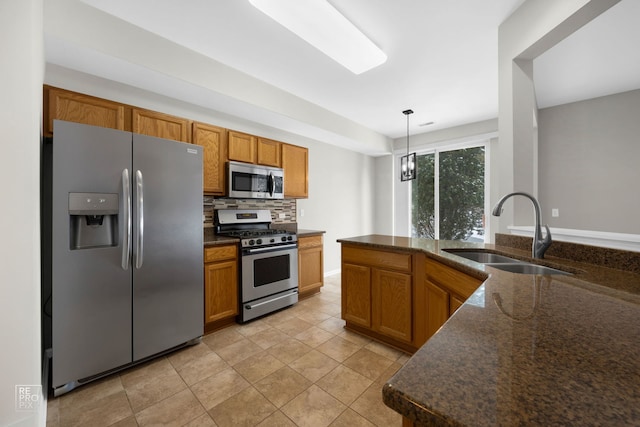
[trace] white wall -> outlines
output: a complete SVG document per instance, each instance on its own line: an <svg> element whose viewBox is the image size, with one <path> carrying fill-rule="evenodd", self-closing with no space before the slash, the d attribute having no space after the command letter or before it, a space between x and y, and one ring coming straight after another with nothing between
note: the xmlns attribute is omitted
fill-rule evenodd
<svg viewBox="0 0 640 427"><path fill-rule="evenodd" d="M2 60L0 71L0 177L2 184L2 212L0 226L2 241L0 248L0 342L2 346L0 361L0 424L20 426L44 425L44 404L36 412L16 412L15 407L15 385L41 385L40 294L40 227L39 202L41 105L43 73L42 18L43 0L1 0L0 5L0 56Z"/></svg>
<svg viewBox="0 0 640 427"><path fill-rule="evenodd" d="M374 184L376 178L374 157L365 155L269 127L238 117L207 109L143 90L57 66L46 64L45 83L55 86L120 102L245 132L309 148L309 198L298 200L298 228L326 230L324 266L325 272L334 272L340 268L340 252L335 239L373 233L374 227ZM299 215L304 209L304 216Z"/></svg>
<svg viewBox="0 0 640 427"><path fill-rule="evenodd" d="M537 187L537 172L533 166L537 157L537 133L535 117L537 107L535 101L532 73L532 60L621 0L564 0L559 2L536 0L528 0L499 26L499 142L495 148L496 163L492 173L492 198L515 190L534 191ZM495 217L490 217L492 231L506 232L507 226L515 224L532 224L532 210L529 202L520 197L514 210L513 203L505 205L505 211L498 221Z"/></svg>

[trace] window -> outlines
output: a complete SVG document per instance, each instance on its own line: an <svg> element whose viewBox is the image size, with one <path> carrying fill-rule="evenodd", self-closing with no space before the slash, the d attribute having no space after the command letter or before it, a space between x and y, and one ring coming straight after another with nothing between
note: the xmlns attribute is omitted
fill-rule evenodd
<svg viewBox="0 0 640 427"><path fill-rule="evenodd" d="M483 242L485 233L485 201L487 169L485 152L486 143L454 149L438 149L427 152L417 153L417 179L411 182L410 197L410 236L447 240L455 240Z"/></svg>

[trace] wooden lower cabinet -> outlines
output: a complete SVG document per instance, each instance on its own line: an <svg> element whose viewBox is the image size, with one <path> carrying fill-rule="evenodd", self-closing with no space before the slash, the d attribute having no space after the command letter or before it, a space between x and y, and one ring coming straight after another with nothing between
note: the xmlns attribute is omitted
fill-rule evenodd
<svg viewBox="0 0 640 427"><path fill-rule="evenodd" d="M323 258L323 235L315 236L298 236L298 273L299 295L301 299L319 292L324 283Z"/></svg>
<svg viewBox="0 0 640 427"><path fill-rule="evenodd" d="M408 351L415 351L413 344L413 311L414 291L412 269L412 255L407 253L365 249L342 245L342 317L347 323L347 327Z"/></svg>
<svg viewBox="0 0 640 427"><path fill-rule="evenodd" d="M238 302L238 262L236 245L226 245L205 248L204 263L204 284L205 304L204 313L205 333L208 333L234 322L239 309Z"/></svg>
<svg viewBox="0 0 640 427"><path fill-rule="evenodd" d="M438 331L440 328L448 319L481 284L482 280L468 275L464 273L430 258L425 258L425 275L424 284L426 300L426 318L424 319L426 332L425 341Z"/></svg>

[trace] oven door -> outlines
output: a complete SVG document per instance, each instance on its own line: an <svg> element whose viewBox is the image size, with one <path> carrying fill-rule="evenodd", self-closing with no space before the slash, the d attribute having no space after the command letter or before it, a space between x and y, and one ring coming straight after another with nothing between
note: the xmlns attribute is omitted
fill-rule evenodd
<svg viewBox="0 0 640 427"><path fill-rule="evenodd" d="M242 272L242 283L241 296L244 303L287 290L298 288L298 253L297 244L271 247L250 249L243 249L241 258Z"/></svg>

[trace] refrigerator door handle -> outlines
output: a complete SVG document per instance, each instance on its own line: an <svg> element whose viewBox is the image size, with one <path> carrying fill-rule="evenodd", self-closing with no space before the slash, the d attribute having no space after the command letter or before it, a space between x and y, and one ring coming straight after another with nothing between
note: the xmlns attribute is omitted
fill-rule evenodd
<svg viewBox="0 0 640 427"><path fill-rule="evenodd" d="M123 239L122 258L121 265L123 270L128 270L131 248L131 227L132 223L131 216L131 191L129 175L129 171L125 168L122 172L122 184L124 204L123 209L124 225L125 229L123 233Z"/></svg>
<svg viewBox="0 0 640 427"><path fill-rule="evenodd" d="M137 269L141 268L143 264L144 250L144 197L143 195L144 189L142 172L138 169L136 172L136 189L137 217L136 240L135 265Z"/></svg>

